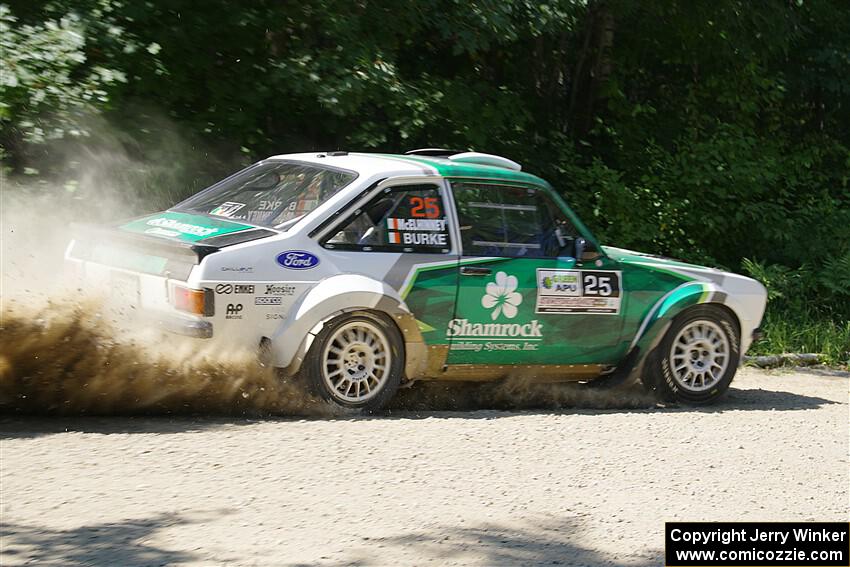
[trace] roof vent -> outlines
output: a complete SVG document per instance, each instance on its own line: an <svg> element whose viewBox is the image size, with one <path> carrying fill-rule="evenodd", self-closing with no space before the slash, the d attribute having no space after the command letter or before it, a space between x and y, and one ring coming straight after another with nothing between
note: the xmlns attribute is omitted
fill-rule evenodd
<svg viewBox="0 0 850 567"><path fill-rule="evenodd" d="M433 157L448 157L459 153L459 150L436 148L424 148L420 149L416 149L405 152L405 155L409 155Z"/></svg>
<svg viewBox="0 0 850 567"><path fill-rule="evenodd" d="M521 164L500 156L489 154L474 152L464 152L448 156L449 160L458 162L492 166L509 169L516 171L521 171Z"/></svg>

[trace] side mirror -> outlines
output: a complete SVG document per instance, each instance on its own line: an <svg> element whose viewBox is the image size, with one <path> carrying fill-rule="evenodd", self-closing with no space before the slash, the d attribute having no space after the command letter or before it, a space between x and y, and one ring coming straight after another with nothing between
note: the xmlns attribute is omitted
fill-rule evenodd
<svg viewBox="0 0 850 567"><path fill-rule="evenodd" d="M599 255L598 251L594 245L582 237L577 237L574 242L574 256L577 262L595 260Z"/></svg>
<svg viewBox="0 0 850 567"><path fill-rule="evenodd" d="M575 260L580 262L585 252L587 245L587 241L582 237L577 237L574 241L574 257L577 259Z"/></svg>

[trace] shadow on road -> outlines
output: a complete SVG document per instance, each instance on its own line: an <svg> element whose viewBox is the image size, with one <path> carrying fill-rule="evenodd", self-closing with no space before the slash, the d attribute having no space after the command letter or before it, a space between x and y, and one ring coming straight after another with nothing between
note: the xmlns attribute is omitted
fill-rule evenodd
<svg viewBox="0 0 850 567"><path fill-rule="evenodd" d="M63 433L90 433L107 435L116 434L179 434L255 424L256 419L237 419L212 416L180 417L169 417L165 416L151 417L121 416L119 414L113 417L28 416L17 416L0 419L0 439L24 439Z"/></svg>
<svg viewBox="0 0 850 567"><path fill-rule="evenodd" d="M364 539L362 548L353 549L342 557L334 557L331 564L350 566L373 566L390 564L413 564L432 563L436 564L517 565L563 565L592 567L616 565L643 566L658 565L662 559L662 551L646 552L640 554L612 556L581 544L582 529L576 520L568 519L520 528L510 528L493 524L465 527L442 527L390 537ZM318 561L296 565L303 567L323 563Z"/></svg>
<svg viewBox="0 0 850 567"><path fill-rule="evenodd" d="M715 404L695 407L670 404L658 404L641 389L598 390L574 384L524 385L426 383L399 392L386 411L367 416L336 416L337 420L424 419L429 418L458 419L494 419L513 416L517 413L564 413L588 415L602 415L614 413L685 412L718 413L733 411L791 411L808 410L839 403L833 400L784 391L730 388L729 392ZM105 434L177 434L255 424L256 418L226 417L226 411L215 414L127 416L117 412L114 417L76 416L9 416L0 419L0 439L22 439L69 432ZM288 422L305 419L314 420L329 420L327 416L306 416L270 414L261 419Z"/></svg>
<svg viewBox="0 0 850 567"><path fill-rule="evenodd" d="M67 530L58 530L28 525L4 523L0 529L3 543L0 561L1 565L15 565L24 564L69 566L98 565L145 566L175 564L189 562L196 558L193 554L183 551L172 551L154 545L149 541L156 532L172 526L193 523L202 523L204 519L189 520L180 516L161 514L151 518L89 525Z"/></svg>

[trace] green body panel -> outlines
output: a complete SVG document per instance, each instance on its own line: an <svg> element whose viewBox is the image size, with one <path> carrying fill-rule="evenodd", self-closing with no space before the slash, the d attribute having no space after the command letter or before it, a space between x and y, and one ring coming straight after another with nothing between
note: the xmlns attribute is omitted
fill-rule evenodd
<svg viewBox="0 0 850 567"><path fill-rule="evenodd" d="M448 364L509 364L524 365L595 364L616 365L636 346L647 348L666 327L666 322L688 306L705 301L709 294L706 286L699 282L677 289L695 279L678 269L702 267L612 247L598 247L604 253L598 260L577 265L574 258L495 258L463 257L458 265L478 264L491 270L491 274L480 276L461 275L447 266L419 269L402 295L419 321L425 342L430 345L449 345ZM620 298L616 310L584 312L563 308L548 311L538 306L539 295L548 293L544 288L547 273L566 282L577 277L583 281L587 274L607 275L618 279ZM446 160L406 156L387 156L431 166L441 176L471 179L483 183L499 180L538 186L548 190L586 238L596 245L596 240L557 193L542 179L521 172L483 165L453 163ZM512 277L512 288L499 296L496 277ZM515 310L496 309L511 294ZM456 298L450 297L453 284L457 286Z"/></svg>
<svg viewBox="0 0 850 567"><path fill-rule="evenodd" d="M417 269L407 286L399 291L406 304L416 318L424 341L429 345L435 345L446 344L445 330L454 310L458 276L457 260L421 267Z"/></svg>
<svg viewBox="0 0 850 567"><path fill-rule="evenodd" d="M253 228L252 226L206 216L167 211L134 220L120 227L121 230L134 233L144 234L167 239L185 242L196 242L212 237L241 231Z"/></svg>
<svg viewBox="0 0 850 567"><path fill-rule="evenodd" d="M616 364L625 354L621 340L623 319L618 313L543 312L538 310L538 294L542 293L540 282L549 273L552 279L564 278L568 283L579 273L572 257L542 259L522 258L491 259L480 263L493 271L488 276L460 276L453 326L446 330L451 342L448 364ZM516 290L502 295L496 283L500 273L516 277ZM603 259L599 265L590 266L590 272L605 273L617 271L617 265ZM511 313L497 308L505 302L513 304L517 313L510 318ZM619 312L626 308L621 295ZM496 299L485 299L488 295Z"/></svg>

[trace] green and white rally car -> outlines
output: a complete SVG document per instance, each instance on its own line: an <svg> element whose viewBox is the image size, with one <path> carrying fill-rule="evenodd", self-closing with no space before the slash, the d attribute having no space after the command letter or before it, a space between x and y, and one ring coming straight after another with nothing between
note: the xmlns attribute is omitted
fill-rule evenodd
<svg viewBox="0 0 850 567"><path fill-rule="evenodd" d="M335 152L279 155L252 165L167 210L104 229L88 229L69 245L65 260L85 279L108 281L114 295L177 333L260 350L261 356L283 374L302 381L314 393L339 406L370 411L383 406L403 383L421 380L494 380L519 375L542 381L594 381L616 383L635 376L661 397L687 403L711 402L727 389L745 352L756 335L766 304L766 291L758 282L742 276L600 244L547 182L523 171L514 161L488 154L427 149L396 155Z"/></svg>

